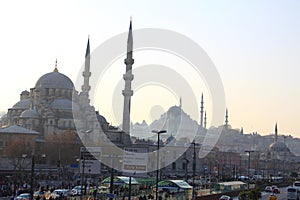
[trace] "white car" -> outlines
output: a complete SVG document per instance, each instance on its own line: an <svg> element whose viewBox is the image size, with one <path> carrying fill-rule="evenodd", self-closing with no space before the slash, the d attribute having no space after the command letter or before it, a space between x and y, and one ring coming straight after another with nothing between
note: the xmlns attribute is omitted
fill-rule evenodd
<svg viewBox="0 0 300 200"><path fill-rule="evenodd" d="M66 189L56 189L58 190L54 190L50 195L52 198L53 199L59 199L61 197L66 197L71 195L71 194L70 190Z"/></svg>
<svg viewBox="0 0 300 200"><path fill-rule="evenodd" d="M75 186L71 191L72 196L80 196L81 194L81 190L83 193L84 189L84 185L83 187L79 186Z"/></svg>
<svg viewBox="0 0 300 200"><path fill-rule="evenodd" d="M220 200L232 200L232 198L231 197L226 195L222 195L219 199Z"/></svg>

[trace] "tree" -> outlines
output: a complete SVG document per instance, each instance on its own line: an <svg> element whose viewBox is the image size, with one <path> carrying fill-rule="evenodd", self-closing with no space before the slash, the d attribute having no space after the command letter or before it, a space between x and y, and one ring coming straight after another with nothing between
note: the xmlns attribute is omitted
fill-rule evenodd
<svg viewBox="0 0 300 200"><path fill-rule="evenodd" d="M10 141L9 144L6 149L6 154L12 165L15 171L16 170L20 170L24 169L26 163L25 160L26 157L31 155L32 154L34 145L26 140L25 136L19 136L17 139L13 140Z"/></svg>

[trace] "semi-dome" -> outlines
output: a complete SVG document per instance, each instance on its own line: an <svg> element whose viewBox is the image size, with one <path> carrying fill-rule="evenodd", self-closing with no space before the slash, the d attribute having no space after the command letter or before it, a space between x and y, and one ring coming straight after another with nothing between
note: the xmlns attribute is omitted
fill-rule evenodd
<svg viewBox="0 0 300 200"><path fill-rule="evenodd" d="M289 150L285 143L278 141L279 142L275 142L271 144L269 148L270 148L271 151L281 152L283 151L287 152L285 151L289 151Z"/></svg>
<svg viewBox="0 0 300 200"><path fill-rule="evenodd" d="M14 105L12 109L29 109L31 102L31 100L29 99L25 99L21 100Z"/></svg>
<svg viewBox="0 0 300 200"><path fill-rule="evenodd" d="M104 116L103 118L103 116L98 113L100 112L96 112L96 116L98 121L99 121L100 124L107 124L107 120L106 120Z"/></svg>
<svg viewBox="0 0 300 200"><path fill-rule="evenodd" d="M59 71L55 71L46 74L39 78L39 79L36 83L35 87L41 89L47 88L62 89L73 90L74 86L73 82L67 76L63 74L58 72Z"/></svg>
<svg viewBox="0 0 300 200"><path fill-rule="evenodd" d="M20 116L20 118L38 118L40 117L38 113L35 109L28 109L24 111L23 111Z"/></svg>
<svg viewBox="0 0 300 200"><path fill-rule="evenodd" d="M75 103L68 99L58 99L54 100L50 105L51 110L52 109L59 110L79 110L79 106Z"/></svg>

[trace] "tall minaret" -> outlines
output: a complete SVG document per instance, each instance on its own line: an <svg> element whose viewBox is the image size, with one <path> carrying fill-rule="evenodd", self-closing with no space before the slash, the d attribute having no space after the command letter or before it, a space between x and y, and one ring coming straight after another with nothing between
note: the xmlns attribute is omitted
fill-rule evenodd
<svg viewBox="0 0 300 200"><path fill-rule="evenodd" d="M206 130L207 123L207 119L206 112L205 110L204 119L204 127Z"/></svg>
<svg viewBox="0 0 300 200"><path fill-rule="evenodd" d="M182 98L180 96L180 101L179 106L182 110Z"/></svg>
<svg viewBox="0 0 300 200"><path fill-rule="evenodd" d="M131 81L132 81L134 77L132 73L132 66L134 62L134 60L132 57L133 45L132 26L132 21L130 18L130 23L128 36L127 45L127 57L124 61L124 62L126 65L126 71L124 75L123 74L123 78L125 81L125 88L122 92L122 93L124 97L123 118L122 128L125 133L129 134L130 132L130 116L131 98L132 94L133 96L133 92L131 89Z"/></svg>
<svg viewBox="0 0 300 200"><path fill-rule="evenodd" d="M89 103L89 92L91 87L90 87L89 83L89 79L91 75L90 68L90 50L89 37L88 39L86 51L85 58L85 68L83 74L82 74L84 78L84 84L82 86L82 94L85 98L86 96L86 99Z"/></svg>
<svg viewBox="0 0 300 200"><path fill-rule="evenodd" d="M200 114L200 126L203 127L203 119L204 105L203 97L203 93L202 92L201 99Z"/></svg>
<svg viewBox="0 0 300 200"><path fill-rule="evenodd" d="M274 142L277 142L278 140L278 134L277 123L276 121L275 127L275 131Z"/></svg>
<svg viewBox="0 0 300 200"><path fill-rule="evenodd" d="M225 128L228 128L228 109L226 108L225 121Z"/></svg>

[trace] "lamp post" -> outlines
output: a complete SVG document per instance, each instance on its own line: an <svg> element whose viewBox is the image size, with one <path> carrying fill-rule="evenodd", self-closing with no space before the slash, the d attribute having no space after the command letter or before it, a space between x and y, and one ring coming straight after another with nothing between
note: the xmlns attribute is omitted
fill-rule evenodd
<svg viewBox="0 0 300 200"><path fill-rule="evenodd" d="M134 174L130 174L129 179L129 190L128 197L129 195L128 200L131 200L131 190L132 182L131 184L132 179L132 176L135 176L136 172L132 173Z"/></svg>
<svg viewBox="0 0 300 200"><path fill-rule="evenodd" d="M80 195L80 199L83 199L83 197L85 189L83 189L84 185L85 168L85 152L82 151L81 154L82 169L81 180L81 188L80 192L81 191Z"/></svg>
<svg viewBox="0 0 300 200"><path fill-rule="evenodd" d="M161 133L165 133L168 131L164 130L159 130L161 131L156 130L152 130L152 132L157 134L158 138L157 136L158 140L157 138L157 164L156 179L156 200L158 200L158 186L159 170L159 149L160 135Z"/></svg>
<svg viewBox="0 0 300 200"><path fill-rule="evenodd" d="M30 195L33 200L34 186L34 175L35 161L35 157L33 152L31 160L32 163L31 164L31 180L30 185L31 183L30 191Z"/></svg>
<svg viewBox="0 0 300 200"><path fill-rule="evenodd" d="M192 199L193 200L195 199L195 179L196 163L196 151L195 146L196 144L194 139L193 142L190 144L193 144L193 170L192 168L193 172L192 183L193 184Z"/></svg>
<svg viewBox="0 0 300 200"><path fill-rule="evenodd" d="M33 198L34 190L34 179L35 163L35 154L33 150L31 157L31 171L30 186L30 194L31 198ZM27 154L22 154L22 158L26 158L27 156ZM46 156L45 154L41 154L41 157L45 158Z"/></svg>
<svg viewBox="0 0 300 200"><path fill-rule="evenodd" d="M255 152L252 150L245 150L246 153L248 153L248 184L247 187L249 191L250 174L250 156L252 152Z"/></svg>

